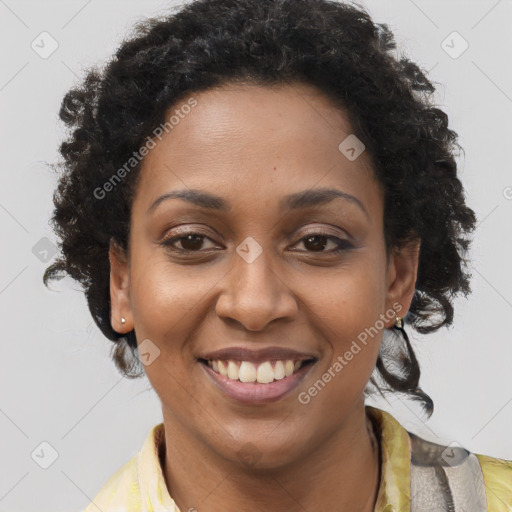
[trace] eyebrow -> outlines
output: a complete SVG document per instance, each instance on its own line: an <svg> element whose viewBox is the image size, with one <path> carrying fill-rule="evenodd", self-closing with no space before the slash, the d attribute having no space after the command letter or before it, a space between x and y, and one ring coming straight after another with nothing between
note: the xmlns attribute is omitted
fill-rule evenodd
<svg viewBox="0 0 512 512"><path fill-rule="evenodd" d="M352 195L337 189L327 188L305 190L285 196L279 203L281 209L285 208L289 210L294 210L324 205L338 198L344 199L358 206L369 219L369 214L360 200ZM207 192L191 189L169 192L157 198L147 210L146 215L151 214L163 201L171 199L180 199L206 209L222 211L230 211L231 207L227 201L221 197Z"/></svg>

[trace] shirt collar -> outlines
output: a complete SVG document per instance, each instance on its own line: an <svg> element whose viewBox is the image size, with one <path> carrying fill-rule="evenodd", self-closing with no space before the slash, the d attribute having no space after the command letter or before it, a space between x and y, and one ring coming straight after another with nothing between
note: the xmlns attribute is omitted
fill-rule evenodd
<svg viewBox="0 0 512 512"><path fill-rule="evenodd" d="M152 428L147 437L139 454L137 475L141 498L141 512L180 512L178 507L170 495L164 477L162 467L160 460L161 455L164 460L165 444L165 436L164 423L160 423Z"/></svg>
<svg viewBox="0 0 512 512"><path fill-rule="evenodd" d="M408 433L392 415L380 409L367 405L365 409L368 416L373 422L378 434L381 453L381 480L375 508L375 512L410 512L410 463L411 445Z"/></svg>
<svg viewBox="0 0 512 512"><path fill-rule="evenodd" d="M380 447L381 467L381 477L375 512L410 512L410 457L411 449L410 440L407 432L392 415L380 409L366 405L366 414L373 422ZM160 423L152 428L147 437L139 454L138 461L138 483L141 495L142 512L180 512L176 504L169 494L165 481L160 460L160 455L164 460L165 443L164 424Z"/></svg>

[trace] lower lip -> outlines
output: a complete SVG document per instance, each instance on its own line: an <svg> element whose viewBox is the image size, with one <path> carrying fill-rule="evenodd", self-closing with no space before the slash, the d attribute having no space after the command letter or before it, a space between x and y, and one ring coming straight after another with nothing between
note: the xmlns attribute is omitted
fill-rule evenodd
<svg viewBox="0 0 512 512"><path fill-rule="evenodd" d="M274 402L279 400L296 388L301 381L316 363L311 363L301 368L295 373L288 377L265 384L261 384L256 382L246 383L236 380L232 380L216 372L205 363L199 362L200 366L204 368L209 378L213 380L214 384L219 388L228 396L240 402L248 404L265 403Z"/></svg>

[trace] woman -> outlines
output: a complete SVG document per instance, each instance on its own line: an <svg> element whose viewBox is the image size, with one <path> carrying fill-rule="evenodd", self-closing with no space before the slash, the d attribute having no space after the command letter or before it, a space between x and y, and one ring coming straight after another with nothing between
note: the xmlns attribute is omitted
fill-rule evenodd
<svg viewBox="0 0 512 512"><path fill-rule="evenodd" d="M83 284L92 316L106 337L114 342L113 360L128 378L146 374L162 403L163 422L151 430L140 452L113 475L86 510L254 511L311 510L340 511L499 511L512 506L512 462L472 453L461 447L435 445L405 430L390 414L365 404L365 396L374 391L406 393L432 415L433 401L419 386L420 369L403 325L427 334L453 322L453 296L471 292L464 257L477 219L466 203L455 160L456 134L449 128L446 114L431 104L433 85L414 62L393 58L394 38L385 24L375 24L364 9L324 0L198 0L171 16L142 22L103 71L91 70L82 85L66 94L59 116L73 131L61 148L64 170L55 197L54 228L61 238L62 258L46 270L45 282L66 273Z"/></svg>

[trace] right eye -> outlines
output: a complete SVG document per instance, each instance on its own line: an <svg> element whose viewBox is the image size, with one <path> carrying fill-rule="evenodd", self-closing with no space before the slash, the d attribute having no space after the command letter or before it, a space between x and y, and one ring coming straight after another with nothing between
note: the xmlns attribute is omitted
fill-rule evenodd
<svg viewBox="0 0 512 512"><path fill-rule="evenodd" d="M189 232L178 236L174 236L166 239L161 242L161 244L172 251L184 253L197 252L201 252L201 247L205 240L212 240L203 234L195 232ZM174 247L175 243L181 243L182 248Z"/></svg>

